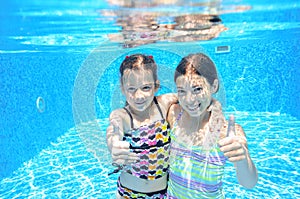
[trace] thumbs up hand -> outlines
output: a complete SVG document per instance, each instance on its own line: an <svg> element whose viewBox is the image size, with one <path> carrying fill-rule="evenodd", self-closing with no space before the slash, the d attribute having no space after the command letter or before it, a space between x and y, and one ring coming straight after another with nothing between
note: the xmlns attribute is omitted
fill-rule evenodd
<svg viewBox="0 0 300 199"><path fill-rule="evenodd" d="M220 149L228 159L231 162L237 162L246 159L248 151L247 146L247 141L244 133L242 127L236 124L235 125L235 120L233 115L231 115L228 122L227 131L227 137L226 137L222 139L218 142ZM238 132L237 134L236 130L237 128Z"/></svg>
<svg viewBox="0 0 300 199"><path fill-rule="evenodd" d="M234 137L235 135L235 120L234 115L230 115L229 122L228 120L227 133L227 137Z"/></svg>
<svg viewBox="0 0 300 199"><path fill-rule="evenodd" d="M138 155L130 150L130 143L122 140L122 134L119 129L119 124L117 121L113 120L112 119L111 124L113 127L114 135L112 138L112 148L111 152L112 158L114 163L121 165L128 164L135 162L138 160Z"/></svg>
<svg viewBox="0 0 300 199"><path fill-rule="evenodd" d="M126 141L123 141L123 128L122 121L119 117L114 117L110 119L110 124L107 129L107 141L108 147L111 153L111 155L113 162L117 165L124 165L132 163L137 161L138 159L138 155L130 150L130 143Z"/></svg>

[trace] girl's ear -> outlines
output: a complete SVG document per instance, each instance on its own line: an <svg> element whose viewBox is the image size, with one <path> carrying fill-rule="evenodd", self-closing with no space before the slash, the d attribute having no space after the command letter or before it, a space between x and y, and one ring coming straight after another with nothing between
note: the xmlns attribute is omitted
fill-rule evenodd
<svg viewBox="0 0 300 199"><path fill-rule="evenodd" d="M155 92L157 92L160 86L160 81L158 80L156 80L155 85Z"/></svg>
<svg viewBox="0 0 300 199"><path fill-rule="evenodd" d="M212 93L216 93L218 91L219 83L218 79L215 79L212 86Z"/></svg>

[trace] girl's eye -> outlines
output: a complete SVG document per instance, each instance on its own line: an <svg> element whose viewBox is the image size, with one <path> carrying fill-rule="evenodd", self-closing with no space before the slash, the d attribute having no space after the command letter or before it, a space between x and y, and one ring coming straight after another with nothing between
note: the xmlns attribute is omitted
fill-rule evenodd
<svg viewBox="0 0 300 199"><path fill-rule="evenodd" d="M201 93L203 89L202 87L196 87L195 89L194 87L193 93L196 94Z"/></svg>
<svg viewBox="0 0 300 199"><path fill-rule="evenodd" d="M131 93L135 92L136 89L134 87L130 87L126 89L128 90L127 91Z"/></svg>
<svg viewBox="0 0 300 199"><path fill-rule="evenodd" d="M179 89L177 91L178 95L184 95L185 94L185 90Z"/></svg>
<svg viewBox="0 0 300 199"><path fill-rule="evenodd" d="M143 86L142 89L143 91L147 91L151 90L152 87L150 86Z"/></svg>

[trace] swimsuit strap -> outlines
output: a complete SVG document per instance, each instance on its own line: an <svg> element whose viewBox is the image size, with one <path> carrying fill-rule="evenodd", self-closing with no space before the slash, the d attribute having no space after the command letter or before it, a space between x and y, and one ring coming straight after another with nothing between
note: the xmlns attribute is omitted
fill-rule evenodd
<svg viewBox="0 0 300 199"><path fill-rule="evenodd" d="M162 118L165 119L162 113L162 111L159 105L156 97L154 97L154 102L156 105L159 111Z"/></svg>
<svg viewBox="0 0 300 199"><path fill-rule="evenodd" d="M183 110L181 110L176 119L174 123L173 128L177 127L178 122L180 119L183 113Z"/></svg>
<svg viewBox="0 0 300 199"><path fill-rule="evenodd" d="M134 128L133 119L133 118L130 112L127 108L123 107L123 108L128 114L130 118L131 124L131 128L133 129Z"/></svg>

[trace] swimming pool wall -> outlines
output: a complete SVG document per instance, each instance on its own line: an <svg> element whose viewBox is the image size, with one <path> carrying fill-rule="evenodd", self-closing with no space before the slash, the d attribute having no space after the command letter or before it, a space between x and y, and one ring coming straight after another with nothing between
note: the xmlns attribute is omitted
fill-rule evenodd
<svg viewBox="0 0 300 199"><path fill-rule="evenodd" d="M0 157L0 178L7 177L20 166L50 144L55 142L56 138L65 133L69 128L74 127L72 108L72 95L77 74L88 54L87 52L79 53L69 53L62 50L58 53L49 51L30 53L0 53L0 70L1 100L0 112L1 116L0 125L1 150ZM205 49L215 62L221 75L226 92L226 109L251 112L277 112L281 114L288 114L300 119L299 106L299 90L300 81L299 68L300 64L299 49L299 30L295 28L288 31L283 30L269 31L257 31L253 37L226 38L226 32L222 38L207 42L201 42L195 43ZM106 119L110 113L111 94L107 87L118 81L117 73L118 69L107 66L102 66L113 75L108 78L101 78L99 93L103 92L103 98L109 100L102 100L103 108L98 116ZM231 52L222 54L215 54L215 46L226 45L230 46ZM40 113L36 106L37 97L43 97L45 104L45 111ZM186 44L171 45L170 51L181 52L184 56ZM233 23L233 17L227 15L223 17L224 22ZM151 45L147 47L160 49L159 45ZM99 57L111 52L99 52ZM97 61L101 64L101 60Z"/></svg>

